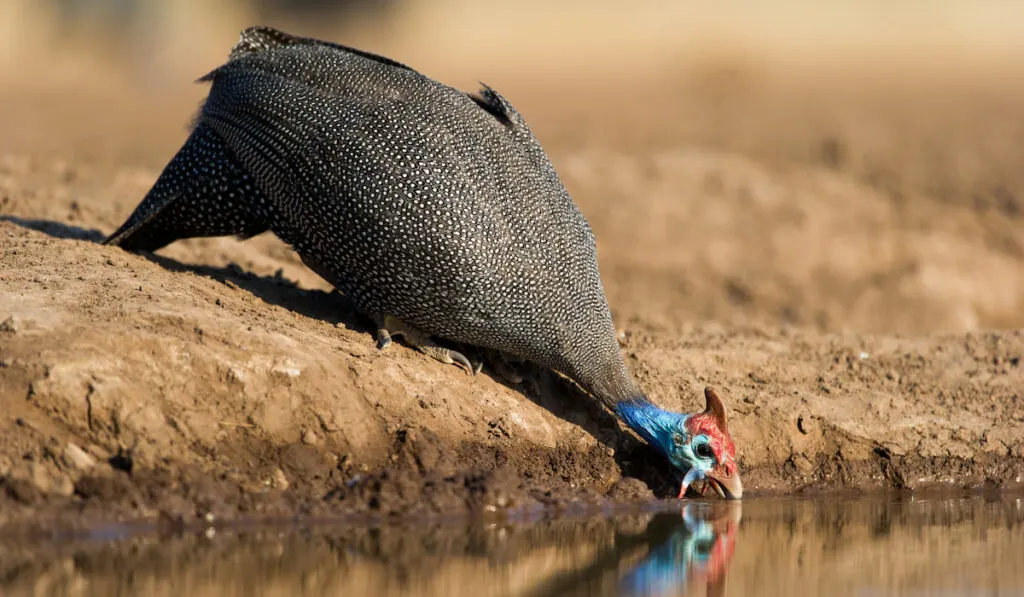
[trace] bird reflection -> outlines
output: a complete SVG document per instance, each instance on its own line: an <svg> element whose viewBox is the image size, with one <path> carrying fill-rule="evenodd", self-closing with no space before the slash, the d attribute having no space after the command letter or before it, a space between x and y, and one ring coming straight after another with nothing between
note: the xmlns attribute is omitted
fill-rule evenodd
<svg viewBox="0 0 1024 597"><path fill-rule="evenodd" d="M726 571L734 552L737 528L741 515L740 504L717 511L710 509L698 512L698 504L686 504L682 512L682 524L676 524L670 535L658 545L652 545L651 551L641 562L626 573L619 585L623 592L632 595L664 595L685 593L690 584L706 584L708 595L724 595Z"/></svg>
<svg viewBox="0 0 1024 597"><path fill-rule="evenodd" d="M684 505L679 513L663 513L652 516L640 533L616 533L613 545L600 553L586 566L543 583L534 595L585 595L606 594L665 597L669 595L685 595L697 587L705 586L708 596L724 595L727 569L734 552L742 505L738 502L721 503L690 502Z"/></svg>

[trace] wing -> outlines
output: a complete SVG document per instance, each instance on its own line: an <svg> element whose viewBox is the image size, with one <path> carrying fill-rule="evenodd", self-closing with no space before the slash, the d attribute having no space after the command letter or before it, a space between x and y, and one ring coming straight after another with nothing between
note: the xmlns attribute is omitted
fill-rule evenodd
<svg viewBox="0 0 1024 597"><path fill-rule="evenodd" d="M503 97L488 87L475 97L432 80L408 68L326 44L299 43L254 51L245 50L207 77L213 84L200 118L222 137L294 233L283 238L334 278L327 278L365 310L389 313L431 334L517 353L572 375L571 366L557 360L592 334L614 339L597 267L593 234L522 118Z"/></svg>

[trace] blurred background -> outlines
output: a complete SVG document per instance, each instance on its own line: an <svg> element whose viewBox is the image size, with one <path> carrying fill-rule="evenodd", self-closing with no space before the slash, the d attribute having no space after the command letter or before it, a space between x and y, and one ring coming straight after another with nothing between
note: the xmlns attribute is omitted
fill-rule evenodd
<svg viewBox="0 0 1024 597"><path fill-rule="evenodd" d="M222 62L244 26L260 23L385 54L455 87L474 89L480 80L500 90L523 112L596 232L606 287L617 319L657 331L708 320L740 325L810 327L826 331L920 333L1024 326L1024 28L1024 4L1002 1L797 1L736 2L553 0L295 0L0 0L0 212L80 222L108 233L128 214L188 134L186 126L206 90L192 82ZM258 268L260 261L226 240L175 255L186 261L232 260Z"/></svg>

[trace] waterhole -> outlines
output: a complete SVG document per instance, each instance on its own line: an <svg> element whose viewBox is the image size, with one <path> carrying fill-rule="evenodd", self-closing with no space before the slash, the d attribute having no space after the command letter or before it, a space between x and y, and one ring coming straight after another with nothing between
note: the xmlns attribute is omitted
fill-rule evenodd
<svg viewBox="0 0 1024 597"><path fill-rule="evenodd" d="M846 595L868 597L887 595L1024 595L1024 500L1016 496L990 495L954 498L886 497L787 499L764 498L733 502L703 500L667 503L635 511L526 520L380 523L316 521L295 525L238 524L179 531L107 527L76 536L0 542L0 595L290 596L294 595L393 596L749 595Z"/></svg>

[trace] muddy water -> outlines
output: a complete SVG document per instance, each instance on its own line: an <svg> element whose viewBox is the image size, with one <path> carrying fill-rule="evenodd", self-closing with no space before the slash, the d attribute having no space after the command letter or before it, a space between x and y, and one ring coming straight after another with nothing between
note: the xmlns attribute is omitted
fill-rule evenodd
<svg viewBox="0 0 1024 597"><path fill-rule="evenodd" d="M75 539L0 543L0 595L267 595L473 595L857 595L1024 595L1024 500L1015 496L955 498L760 499L742 503L690 502L653 510L551 520L363 526L336 522L293 526L233 526L172 533L153 531L126 535L125 529L109 527Z"/></svg>

